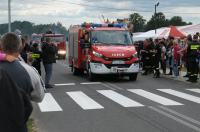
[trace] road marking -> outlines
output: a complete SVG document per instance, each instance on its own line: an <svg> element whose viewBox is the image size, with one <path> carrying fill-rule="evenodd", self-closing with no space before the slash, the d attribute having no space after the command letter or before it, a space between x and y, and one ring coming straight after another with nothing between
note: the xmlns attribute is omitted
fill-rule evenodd
<svg viewBox="0 0 200 132"><path fill-rule="evenodd" d="M54 98L51 93L46 93L42 102L37 104L40 106L39 107L42 113L43 112L51 112L58 111L62 111L62 109L59 105Z"/></svg>
<svg viewBox="0 0 200 132"><path fill-rule="evenodd" d="M101 83L102 86L103 84L103 86L115 91L116 90L118 90L104 83Z"/></svg>
<svg viewBox="0 0 200 132"><path fill-rule="evenodd" d="M200 128L189 123L176 117L161 110L151 106L149 106L149 108L156 112L160 113L160 114L172 119L180 123L181 124L182 124L198 132L200 132Z"/></svg>
<svg viewBox="0 0 200 132"><path fill-rule="evenodd" d="M141 89L130 89L127 91L129 91L136 94L146 98L155 102L159 103L163 105L170 105L168 106L175 105L184 105L180 103L164 97L158 95L145 91Z"/></svg>
<svg viewBox="0 0 200 132"><path fill-rule="evenodd" d="M163 106L159 106L160 108L175 115L180 117L186 120L191 122L200 126L200 122L192 118L177 112L171 109L167 108Z"/></svg>
<svg viewBox="0 0 200 132"><path fill-rule="evenodd" d="M200 89L186 89L193 92L200 93Z"/></svg>
<svg viewBox="0 0 200 132"><path fill-rule="evenodd" d="M191 102L199 103L200 105L200 98L192 95L177 91L170 89L156 89L158 90L172 95L176 96L180 98L182 98L186 100L193 101Z"/></svg>
<svg viewBox="0 0 200 132"><path fill-rule="evenodd" d="M66 92L79 106L85 110L98 109L103 109L104 107L99 104L95 101L82 92L80 91L76 91L74 92Z"/></svg>
<svg viewBox="0 0 200 132"><path fill-rule="evenodd" d="M75 85L75 83L64 83L60 84L53 84L56 86L68 86Z"/></svg>
<svg viewBox="0 0 200 132"><path fill-rule="evenodd" d="M81 83L79 84L86 85L90 85L101 84L101 82L83 82L85 83Z"/></svg>
<svg viewBox="0 0 200 132"><path fill-rule="evenodd" d="M124 107L136 107L145 106L141 104L126 97L118 93L113 91L114 90L98 90L96 91L108 98L119 104Z"/></svg>
<svg viewBox="0 0 200 132"><path fill-rule="evenodd" d="M122 88L116 85L109 83L106 84L114 88L120 90L124 90Z"/></svg>

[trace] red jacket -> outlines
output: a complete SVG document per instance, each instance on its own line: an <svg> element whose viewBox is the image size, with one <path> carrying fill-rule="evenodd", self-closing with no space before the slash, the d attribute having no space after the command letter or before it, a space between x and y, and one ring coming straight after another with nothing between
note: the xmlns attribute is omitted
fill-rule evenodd
<svg viewBox="0 0 200 132"><path fill-rule="evenodd" d="M173 48L173 52L174 60L176 63L179 59L180 61L180 54L177 52L181 49L180 46L177 44L175 44Z"/></svg>

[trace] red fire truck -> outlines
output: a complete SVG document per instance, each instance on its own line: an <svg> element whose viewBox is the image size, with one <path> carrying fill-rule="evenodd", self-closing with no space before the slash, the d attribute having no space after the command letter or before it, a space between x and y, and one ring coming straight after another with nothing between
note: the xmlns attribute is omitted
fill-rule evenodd
<svg viewBox="0 0 200 132"><path fill-rule="evenodd" d="M137 75L139 71L139 61L136 50L133 44L129 31L125 28L123 24L83 24L81 25L71 26L69 29L69 34L68 38L69 42L68 51L68 57L69 65L71 66L72 72L76 75L87 71L88 79L93 81L97 75L116 74L125 75L129 76L129 80L137 80Z"/></svg>
<svg viewBox="0 0 200 132"><path fill-rule="evenodd" d="M57 44L58 52L57 54L58 58L65 58L66 54L66 39L64 34L32 34L31 41L32 39L32 43L36 43L40 44L40 41L42 37L46 38L50 38L51 42L55 44L56 46Z"/></svg>

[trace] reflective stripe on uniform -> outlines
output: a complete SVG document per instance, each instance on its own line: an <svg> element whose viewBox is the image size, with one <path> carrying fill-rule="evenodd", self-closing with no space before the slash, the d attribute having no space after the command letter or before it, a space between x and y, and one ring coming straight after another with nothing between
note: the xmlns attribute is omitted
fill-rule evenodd
<svg viewBox="0 0 200 132"><path fill-rule="evenodd" d="M200 45L195 44L191 44L191 45L190 49L193 50L197 50L200 46Z"/></svg>
<svg viewBox="0 0 200 132"><path fill-rule="evenodd" d="M31 54L31 57L36 59L39 58L40 58L40 54Z"/></svg>

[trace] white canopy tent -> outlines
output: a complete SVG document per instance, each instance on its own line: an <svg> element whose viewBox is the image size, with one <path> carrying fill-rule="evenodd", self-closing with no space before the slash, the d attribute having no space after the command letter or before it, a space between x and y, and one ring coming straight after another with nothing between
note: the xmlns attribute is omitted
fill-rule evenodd
<svg viewBox="0 0 200 132"><path fill-rule="evenodd" d="M170 27L165 27L157 29L157 33L155 35L155 30L151 30L143 33L141 33L138 35L134 35L133 38L134 41L143 40L147 38L168 38L170 31ZM177 27L177 29L185 35L186 35L186 36L190 34L192 35L197 33L195 32L200 32L200 24L196 24L198 25L190 25Z"/></svg>
<svg viewBox="0 0 200 132"><path fill-rule="evenodd" d="M200 24L195 24L197 25L190 25L178 27L179 30L183 32L187 35L191 34L192 35L197 34L195 33L200 32Z"/></svg>

